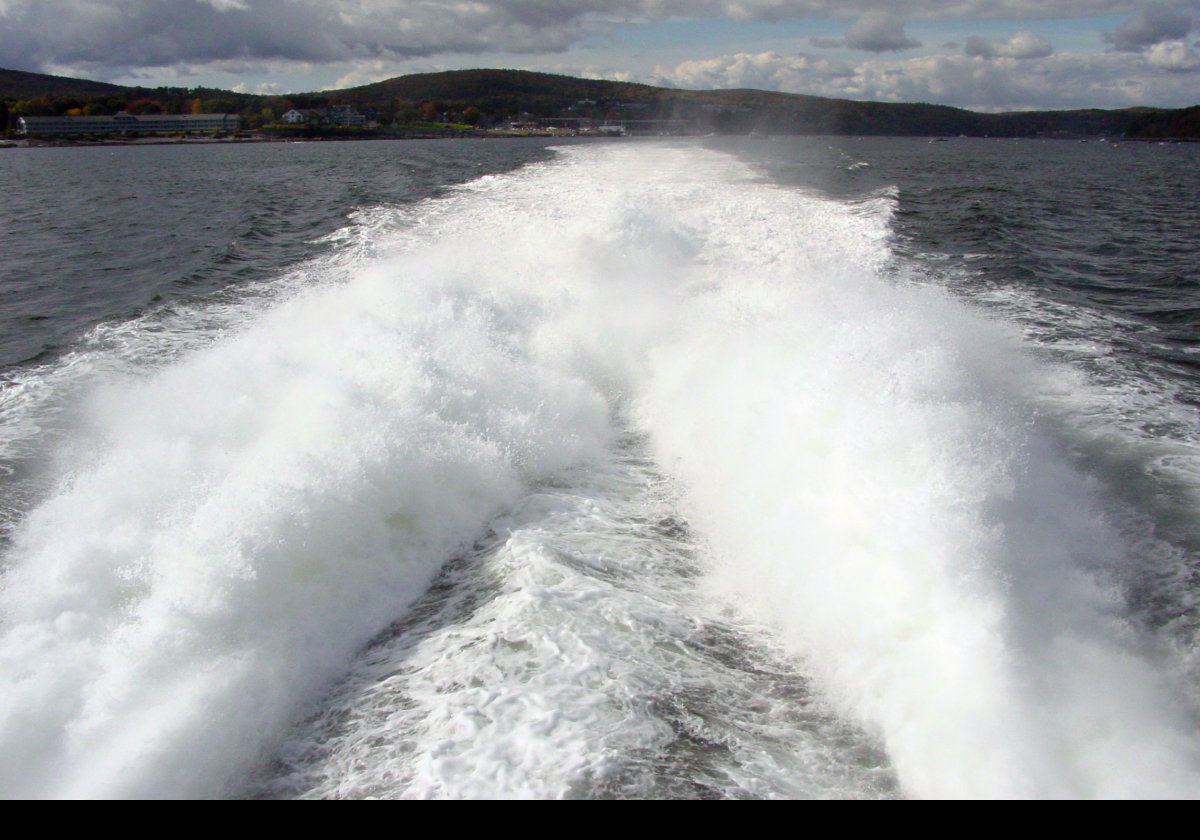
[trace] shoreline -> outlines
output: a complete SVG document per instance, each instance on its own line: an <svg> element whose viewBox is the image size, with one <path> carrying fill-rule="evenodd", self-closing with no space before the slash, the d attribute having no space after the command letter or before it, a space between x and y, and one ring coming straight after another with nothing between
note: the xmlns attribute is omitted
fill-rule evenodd
<svg viewBox="0 0 1200 840"><path fill-rule="evenodd" d="M409 133L294 137L277 137L258 134L238 137L164 137L119 139L66 139L29 138L0 140L0 149L69 148L106 148L140 146L183 146L238 145L269 143L304 143L471 139L486 140L521 138L591 140L608 140L660 135L602 135L572 132L518 131L450 132L443 133L419 131ZM997 137L975 136L947 137L924 135L789 135L779 134L772 137L842 137L885 136L918 140L933 139L953 141L960 139L1010 141L1014 140L1074 142L1107 141L1111 143L1142 143L1168 145L1200 143L1200 138L1117 137L1098 136L1078 137ZM675 134L664 136L679 137L712 136L695 134ZM755 135L720 135L751 137Z"/></svg>
<svg viewBox="0 0 1200 840"><path fill-rule="evenodd" d="M49 138L42 137L0 140L0 148L126 147L133 146L225 145L271 143L292 143L351 142L438 139L442 140L530 138L553 139L615 139L610 136L572 132L516 131L439 132L417 130L405 133L382 133L367 135L342 135L293 137L254 135L235 137L164 137L117 139Z"/></svg>

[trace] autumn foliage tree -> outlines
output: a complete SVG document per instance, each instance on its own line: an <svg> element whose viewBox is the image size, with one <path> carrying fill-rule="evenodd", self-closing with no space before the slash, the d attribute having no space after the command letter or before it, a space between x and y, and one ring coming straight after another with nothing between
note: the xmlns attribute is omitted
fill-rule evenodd
<svg viewBox="0 0 1200 840"><path fill-rule="evenodd" d="M55 101L49 96L42 96L29 99L23 99L15 102L11 110L14 115L21 116L53 116L58 113Z"/></svg>
<svg viewBox="0 0 1200 840"><path fill-rule="evenodd" d="M157 100L145 98L143 99L138 99L128 102L125 109L128 113L136 115L151 114L160 114L164 112L162 103Z"/></svg>
<svg viewBox="0 0 1200 840"><path fill-rule="evenodd" d="M438 104L433 101L425 101L420 104L417 109L417 113L421 120L428 122L436 121L439 111Z"/></svg>

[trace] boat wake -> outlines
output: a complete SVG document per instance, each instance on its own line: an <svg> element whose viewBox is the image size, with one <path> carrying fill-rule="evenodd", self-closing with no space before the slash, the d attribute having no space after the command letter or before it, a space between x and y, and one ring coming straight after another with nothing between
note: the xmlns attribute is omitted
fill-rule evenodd
<svg viewBox="0 0 1200 840"><path fill-rule="evenodd" d="M1127 608L1125 576L1154 538L1115 525L1103 489L1068 458L1043 396L1064 377L1025 355L1015 332L905 274L889 243L893 196L841 203L771 185L734 158L692 146L567 147L555 161L476 181L404 212L370 214L372 243L353 264L140 376L95 376L52 489L14 531L0 603L0 790L6 796L1191 796L1200 780L1195 722L1173 660Z"/></svg>

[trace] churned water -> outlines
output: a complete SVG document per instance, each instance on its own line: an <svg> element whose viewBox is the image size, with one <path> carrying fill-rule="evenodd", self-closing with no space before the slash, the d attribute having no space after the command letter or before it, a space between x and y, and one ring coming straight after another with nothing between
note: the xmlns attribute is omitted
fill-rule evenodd
<svg viewBox="0 0 1200 840"><path fill-rule="evenodd" d="M0 162L16 198L0 232L5 261L0 422L4 531L0 689L0 792L7 796L603 797L1194 796L1200 776L1197 651L1197 206L1196 152L1189 146L821 139L581 144L430 142L19 151Z"/></svg>

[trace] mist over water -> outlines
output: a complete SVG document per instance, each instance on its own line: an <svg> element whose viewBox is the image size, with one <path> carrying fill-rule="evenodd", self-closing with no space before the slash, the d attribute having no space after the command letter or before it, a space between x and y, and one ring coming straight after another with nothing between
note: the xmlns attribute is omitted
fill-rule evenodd
<svg viewBox="0 0 1200 840"><path fill-rule="evenodd" d="M690 145L606 144L561 148L552 160L471 180L439 196L364 209L326 241L328 251L262 282L260 293L109 325L123 340L23 370L6 393L5 439L53 449L36 502L19 506L0 597L0 793L6 796L981 796L1044 797L1192 796L1200 789L1188 545L1151 504L1139 508L1084 451L1101 438L1126 465L1176 459L1166 487L1187 488L1192 438L1143 439L1106 406L1109 382L1038 350L1037 334L929 278L897 239L897 193L875 188L838 196L779 184L733 154ZM50 438L39 430L48 404L34 393L71 381L70 419ZM1169 389L1146 389L1145 416L1176 416ZM147 350L170 348L147 367Z"/></svg>

